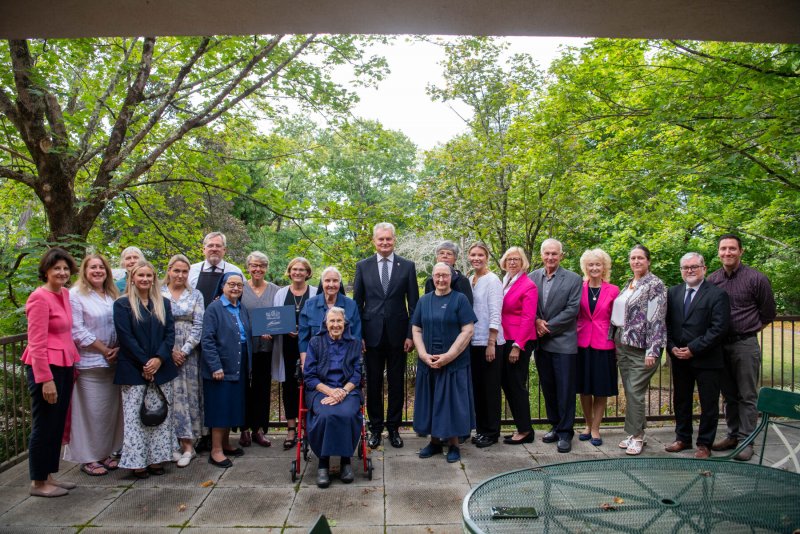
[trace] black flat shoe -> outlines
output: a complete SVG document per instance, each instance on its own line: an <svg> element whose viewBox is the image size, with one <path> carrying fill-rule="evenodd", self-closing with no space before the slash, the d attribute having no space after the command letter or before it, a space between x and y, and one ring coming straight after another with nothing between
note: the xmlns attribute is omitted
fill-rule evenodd
<svg viewBox="0 0 800 534"><path fill-rule="evenodd" d="M165 474L165 470L164 467L159 465L160 466L148 466L147 468L147 472L152 475L157 476L161 476Z"/></svg>
<svg viewBox="0 0 800 534"><path fill-rule="evenodd" d="M534 440L534 432L532 431L524 437L514 441L513 437L505 438L504 441L505 444L516 445L528 443L532 443Z"/></svg>
<svg viewBox="0 0 800 534"><path fill-rule="evenodd" d="M232 461L228 458L226 458L222 461L215 461L210 455L209 458L208 462L212 465L222 468L228 468L232 466L233 465Z"/></svg>
<svg viewBox="0 0 800 534"><path fill-rule="evenodd" d="M329 470L321 467L318 471L316 483L319 488L325 488L329 487L330 483Z"/></svg>
<svg viewBox="0 0 800 534"><path fill-rule="evenodd" d="M354 473L351 464L346 464L341 466L340 473L340 478L343 483L348 484L354 482Z"/></svg>
<svg viewBox="0 0 800 534"><path fill-rule="evenodd" d="M143 469L141 470L133 470L132 472L133 476L139 479L145 479L149 478L150 474L147 469Z"/></svg>
<svg viewBox="0 0 800 534"><path fill-rule="evenodd" d="M223 448L223 452L226 456L231 457L240 457L244 456L244 452L242 448L237 447L237 448L229 450Z"/></svg>

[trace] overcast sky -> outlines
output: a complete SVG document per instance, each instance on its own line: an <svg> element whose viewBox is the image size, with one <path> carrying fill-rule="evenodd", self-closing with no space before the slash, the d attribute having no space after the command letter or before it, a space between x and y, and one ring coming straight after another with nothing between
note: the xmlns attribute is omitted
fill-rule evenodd
<svg viewBox="0 0 800 534"><path fill-rule="evenodd" d="M465 108L452 109L450 104L431 101L425 91L426 85L431 83L442 85L442 67L437 64L445 58L440 46L429 43L411 41L399 36L393 44L375 47L373 52L387 58L391 74L381 82L378 89L358 89L361 102L354 108L354 114L360 117L377 120L386 128L404 132L422 151L432 148L438 143L446 141L465 129L464 121L458 115L467 113ZM507 39L511 44L510 53L524 52L532 55L542 69L546 69L558 53L559 47L563 45L579 46L586 40L573 38L533 37L512 37Z"/></svg>

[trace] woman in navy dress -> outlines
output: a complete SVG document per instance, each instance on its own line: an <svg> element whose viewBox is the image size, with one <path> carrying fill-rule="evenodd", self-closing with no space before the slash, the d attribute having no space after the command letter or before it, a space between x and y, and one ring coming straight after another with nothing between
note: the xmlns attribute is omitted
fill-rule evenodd
<svg viewBox="0 0 800 534"><path fill-rule="evenodd" d="M449 443L447 461L451 463L460 461L459 436L467 436L475 426L475 415L471 376L469 345L477 319L467 298L463 294L451 290L451 269L446 263L436 263L432 273L435 291L421 296L412 318L412 335L418 354L417 372L415 394L414 429L418 434L431 435L431 442L419 452L420 458L427 458L443 452L443 440Z"/></svg>
<svg viewBox="0 0 800 534"><path fill-rule="evenodd" d="M317 484L321 489L330 485L329 469L331 456L340 456L340 477L343 483L351 483L354 479L351 463L351 457L358 443L362 424L360 410L362 396L358 387L361 381L361 340L354 338L346 327L345 310L335 305L328 310L322 330L308 342L304 367L304 382L306 390L306 400L309 410L307 418L310 448L319 458Z"/></svg>
<svg viewBox="0 0 800 534"><path fill-rule="evenodd" d="M243 456L243 449L231 447L229 440L231 427L242 427L245 423L245 396L252 355L251 326L247 309L242 306L240 300L244 286L243 274L230 272L224 274L220 282L221 296L210 304L205 312L203 321L201 374L203 378L203 390L205 425L212 430L212 447L208 462L223 469L233 465L228 456Z"/></svg>

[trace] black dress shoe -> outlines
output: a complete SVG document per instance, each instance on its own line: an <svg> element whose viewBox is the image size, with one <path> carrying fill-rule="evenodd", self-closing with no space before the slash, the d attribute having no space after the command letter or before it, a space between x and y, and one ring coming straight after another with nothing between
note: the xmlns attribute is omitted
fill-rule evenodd
<svg viewBox="0 0 800 534"><path fill-rule="evenodd" d="M195 449L196 453L210 452L211 448L211 440L210 436L203 436L199 439L195 445Z"/></svg>
<svg viewBox="0 0 800 534"><path fill-rule="evenodd" d="M226 458L222 461L216 461L212 458L214 457L209 456L208 462L213 465L222 468L228 468L232 466L233 465L232 461L228 458Z"/></svg>
<svg viewBox="0 0 800 534"><path fill-rule="evenodd" d="M236 447L238 448L232 449L224 449L223 447L223 452L226 456L231 457L239 457L244 456L244 452L242 448Z"/></svg>
<svg viewBox="0 0 800 534"><path fill-rule="evenodd" d="M402 438L397 430L392 430L394 431L389 431L389 440L391 445L395 448L402 448L404 444Z"/></svg>
<svg viewBox="0 0 800 534"><path fill-rule="evenodd" d="M499 438L486 436L481 435L479 439L474 442L477 448L485 448L497 443Z"/></svg>
<svg viewBox="0 0 800 534"><path fill-rule="evenodd" d="M368 445L371 449L375 449L379 447L381 444L382 440L381 433L372 433L369 438L368 441Z"/></svg>
<svg viewBox="0 0 800 534"><path fill-rule="evenodd" d="M522 438L517 440L513 439L513 435L510 437L504 439L504 444L517 445L527 443L532 443L534 440L534 432L532 429L526 436Z"/></svg>
<svg viewBox="0 0 800 534"><path fill-rule="evenodd" d="M557 446L557 451L560 453L567 453L571 451L571 440L565 439L558 439Z"/></svg>
<svg viewBox="0 0 800 534"><path fill-rule="evenodd" d="M341 466L340 473L340 478L342 482L348 484L354 482L354 474L353 469L351 464L346 464Z"/></svg>
<svg viewBox="0 0 800 534"><path fill-rule="evenodd" d="M558 436L554 428L549 431L542 438L542 442L547 443L553 443L557 441L558 441Z"/></svg>
<svg viewBox="0 0 800 534"><path fill-rule="evenodd" d="M483 434L477 433L475 435L471 437L471 443L475 444L481 439L482 435Z"/></svg>
<svg viewBox="0 0 800 534"><path fill-rule="evenodd" d="M316 483L319 488L325 488L329 487L330 483L329 470L326 468L320 468L318 470Z"/></svg>

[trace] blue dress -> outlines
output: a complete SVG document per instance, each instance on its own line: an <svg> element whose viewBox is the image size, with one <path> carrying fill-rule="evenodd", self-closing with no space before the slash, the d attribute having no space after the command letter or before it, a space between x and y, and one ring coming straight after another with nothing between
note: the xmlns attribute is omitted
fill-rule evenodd
<svg viewBox="0 0 800 534"><path fill-rule="evenodd" d="M475 426L475 415L470 363L470 351L469 344L457 358L441 369L432 369L421 360L417 362L413 429L419 434L429 434L435 438L444 439L468 435ZM428 354L440 354L448 351L460 333L463 325L476 322L477 318L466 296L453 290L448 295L440 296L430 292L419 299L412 318L412 325L422 328L423 341Z"/></svg>
<svg viewBox="0 0 800 534"><path fill-rule="evenodd" d="M224 295L209 305L204 315L202 343L202 364L204 411L204 425L210 428L226 428L243 426L245 422L245 393L249 372L251 352L251 344L249 316L239 301L234 307ZM225 375L223 380L213 380L212 373L221 368Z"/></svg>
<svg viewBox="0 0 800 534"><path fill-rule="evenodd" d="M339 340L333 340L325 330L310 339L308 346L304 369L304 380L307 404L309 411L307 417L309 444L312 450L319 458L332 456L351 457L358 443L362 424L360 409L361 403L361 341L347 332ZM322 400L327 396L315 389L320 383L333 388L341 388L349 382L357 387L348 394L342 402L334 405L323 405Z"/></svg>

